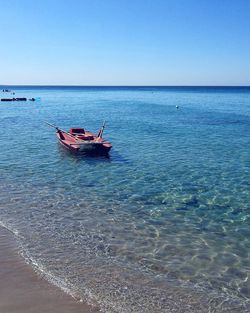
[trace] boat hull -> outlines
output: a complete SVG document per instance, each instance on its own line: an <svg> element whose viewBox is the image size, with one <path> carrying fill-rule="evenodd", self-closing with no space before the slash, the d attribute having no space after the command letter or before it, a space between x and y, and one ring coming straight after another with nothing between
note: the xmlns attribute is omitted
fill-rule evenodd
<svg viewBox="0 0 250 313"><path fill-rule="evenodd" d="M56 135L60 144L65 148L74 153L91 154L101 154L103 155L108 154L112 147L113 146L109 143L104 141L100 142L88 141L79 143L79 141L78 141L64 133L60 131L57 131Z"/></svg>

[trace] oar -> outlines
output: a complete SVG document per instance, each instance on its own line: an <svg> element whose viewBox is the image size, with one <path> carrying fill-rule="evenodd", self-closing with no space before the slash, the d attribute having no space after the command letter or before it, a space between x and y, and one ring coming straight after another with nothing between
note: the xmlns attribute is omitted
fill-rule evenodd
<svg viewBox="0 0 250 313"><path fill-rule="evenodd" d="M72 137L76 140L78 139L73 135L69 133L68 132L58 128L58 127L45 121L45 123L51 127L55 128L57 131L60 131L67 134Z"/></svg>
<svg viewBox="0 0 250 313"><path fill-rule="evenodd" d="M44 122L51 127L56 129L58 130L60 129L56 126L45 121Z"/></svg>
<svg viewBox="0 0 250 313"><path fill-rule="evenodd" d="M99 131L97 137L102 138L103 132L105 127L106 121L105 122L104 120L103 125Z"/></svg>

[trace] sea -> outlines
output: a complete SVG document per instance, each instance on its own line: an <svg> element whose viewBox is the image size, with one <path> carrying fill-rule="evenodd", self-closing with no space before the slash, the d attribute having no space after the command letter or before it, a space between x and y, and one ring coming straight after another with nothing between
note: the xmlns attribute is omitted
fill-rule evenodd
<svg viewBox="0 0 250 313"><path fill-rule="evenodd" d="M84 301L97 306L105 313L161 313L165 312L202 313L238 313L250 311L250 124L250 87L97 87L65 86L0 86L0 98L19 97L36 98L34 102L0 102L0 225L11 230L19 244L19 252L36 271L79 301ZM114 145L109 156L93 156L72 154L57 143L54 129L48 126L45 121L67 130L72 127L82 127L93 132L97 132L106 120L104 138ZM1 91L8 88L16 95Z"/></svg>

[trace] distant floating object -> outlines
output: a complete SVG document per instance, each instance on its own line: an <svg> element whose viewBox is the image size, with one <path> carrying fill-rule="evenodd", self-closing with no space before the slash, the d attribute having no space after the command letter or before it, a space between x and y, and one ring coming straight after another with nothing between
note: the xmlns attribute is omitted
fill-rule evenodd
<svg viewBox="0 0 250 313"><path fill-rule="evenodd" d="M179 107L180 106L176 105L176 109L179 109Z"/></svg>
<svg viewBox="0 0 250 313"><path fill-rule="evenodd" d="M28 101L26 100L32 101L36 101L36 99L32 97L32 98L27 99L26 97L21 97L17 98L1 98L1 101ZM15 94L14 92L11 94ZM36 98L39 99L41 98Z"/></svg>
<svg viewBox="0 0 250 313"><path fill-rule="evenodd" d="M27 98L23 98L25 97L21 98L13 98L13 101L27 101Z"/></svg>
<svg viewBox="0 0 250 313"><path fill-rule="evenodd" d="M13 101L13 99L11 98L2 98L1 101Z"/></svg>
<svg viewBox="0 0 250 313"><path fill-rule="evenodd" d="M27 101L27 98L2 98L1 101Z"/></svg>

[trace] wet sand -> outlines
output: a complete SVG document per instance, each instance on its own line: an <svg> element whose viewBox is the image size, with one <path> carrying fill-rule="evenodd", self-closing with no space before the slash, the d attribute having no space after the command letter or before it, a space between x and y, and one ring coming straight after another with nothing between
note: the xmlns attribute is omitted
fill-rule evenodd
<svg viewBox="0 0 250 313"><path fill-rule="evenodd" d="M95 308L91 307L86 304L78 302L70 296L65 293L60 289L54 286L49 283L35 272L32 267L25 263L24 259L18 254L18 248L13 235L7 230L1 227L0 228L0 312L3 313L81 313L95 313L100 312Z"/></svg>

